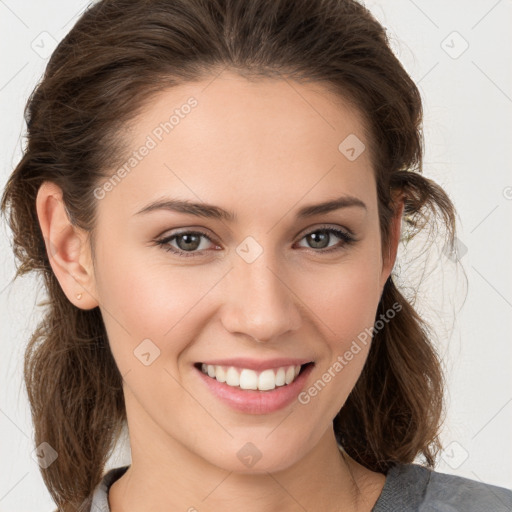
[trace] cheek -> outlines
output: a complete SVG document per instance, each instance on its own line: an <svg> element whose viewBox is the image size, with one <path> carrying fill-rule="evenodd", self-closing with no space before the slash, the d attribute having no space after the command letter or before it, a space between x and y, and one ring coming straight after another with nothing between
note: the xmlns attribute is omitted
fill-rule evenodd
<svg viewBox="0 0 512 512"><path fill-rule="evenodd" d="M331 391L326 393L332 398L323 401L323 407L329 407L328 417L334 417L341 407L358 379L366 360L372 339L371 330L374 325L376 312L380 298L380 271L378 254L371 251L365 252L361 251L354 257L346 260L338 266L325 271L325 275L317 273L315 277L315 288L310 285L307 302L316 317L316 329L322 333L327 353L318 369L320 377L318 384L303 400L306 402L326 387ZM320 400L312 407L322 407Z"/></svg>
<svg viewBox="0 0 512 512"><path fill-rule="evenodd" d="M313 279L304 278L301 288L304 290L302 294L326 329L326 333L331 333L327 337L343 346L347 339L357 335L363 329L373 325L381 292L380 287L380 267L381 263L375 251L360 250L352 254L338 264L327 268L321 272L316 272Z"/></svg>
<svg viewBox="0 0 512 512"><path fill-rule="evenodd" d="M168 266L148 261L147 255L137 251L109 250L104 246L104 252L98 263L97 288L102 313L112 351L122 374L133 368L139 351L149 352L151 357L155 357L155 365L175 365L175 360L186 346L193 332L188 332L195 327L190 320L194 315L194 308L208 292L218 278L201 270L183 267ZM108 254L116 254L115 258L107 257ZM124 258L122 254L131 254Z"/></svg>

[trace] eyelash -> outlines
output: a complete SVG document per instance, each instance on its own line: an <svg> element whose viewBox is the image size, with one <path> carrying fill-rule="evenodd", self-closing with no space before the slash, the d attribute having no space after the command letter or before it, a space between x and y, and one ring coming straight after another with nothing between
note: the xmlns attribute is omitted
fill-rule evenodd
<svg viewBox="0 0 512 512"><path fill-rule="evenodd" d="M336 228L328 227L320 227L305 234L300 240L314 233L321 232L332 233L343 241L341 245L328 248L329 249L319 249L309 248L309 250L318 253L329 253L338 251L342 249L346 246L354 243L357 240L349 233ZM197 257L202 251L190 252L179 250L169 245L169 242L180 236L187 235L201 235L211 242L215 243L207 234L201 231L182 231L182 232L171 235L159 240L155 240L155 243L164 250L175 254L181 257Z"/></svg>

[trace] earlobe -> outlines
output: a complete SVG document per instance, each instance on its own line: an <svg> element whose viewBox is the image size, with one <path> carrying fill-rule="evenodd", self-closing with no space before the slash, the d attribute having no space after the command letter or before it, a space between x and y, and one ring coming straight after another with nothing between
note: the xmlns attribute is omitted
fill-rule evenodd
<svg viewBox="0 0 512 512"><path fill-rule="evenodd" d="M90 261L89 249L86 238L86 234L81 230L72 224L62 198L62 191L59 186L51 182L46 181L41 184L36 199L36 208L40 227L43 235L50 264L55 275L62 289L68 298L73 304L82 309L92 309L98 305L96 294L93 270Z"/></svg>

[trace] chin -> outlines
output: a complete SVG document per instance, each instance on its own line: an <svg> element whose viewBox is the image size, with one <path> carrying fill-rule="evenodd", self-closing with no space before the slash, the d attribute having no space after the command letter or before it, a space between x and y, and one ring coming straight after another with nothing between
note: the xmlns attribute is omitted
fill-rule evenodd
<svg viewBox="0 0 512 512"><path fill-rule="evenodd" d="M232 439L228 446L224 445L221 451L211 454L211 457L205 457L212 463L226 470L242 474L261 474L278 472L285 470L297 462L300 458L305 445L299 438L295 442L290 441L285 447L280 439L272 440L257 440L255 435L249 440L240 441L240 437Z"/></svg>

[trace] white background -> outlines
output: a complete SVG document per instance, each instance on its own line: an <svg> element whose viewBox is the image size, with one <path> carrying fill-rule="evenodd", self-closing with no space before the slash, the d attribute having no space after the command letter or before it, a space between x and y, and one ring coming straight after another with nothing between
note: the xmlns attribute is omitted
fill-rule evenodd
<svg viewBox="0 0 512 512"><path fill-rule="evenodd" d="M512 284L511 274L512 144L512 0L477 0L376 0L365 3L387 29L394 51L420 88L424 101L425 175L437 180L450 194L459 212L459 259L467 277L467 294L464 304L463 279L455 271L457 266L442 254L439 260L443 275L424 280L418 306L438 331L438 350L443 355L447 378L447 413L442 439L446 447L436 470L512 488L512 374L511 370ZM3 223L0 239L0 348L0 512L9 510L32 511L52 510L53 504L43 484L38 465L31 459L33 430L22 378L22 357L24 348L41 315L35 305L44 296L34 277L27 277L10 284L15 269L7 227ZM21 155L24 105L45 67L47 52L69 31L88 2L75 0L30 1L0 0L0 138L1 142L0 167L2 188ZM123 445L108 467L129 463L128 445Z"/></svg>

